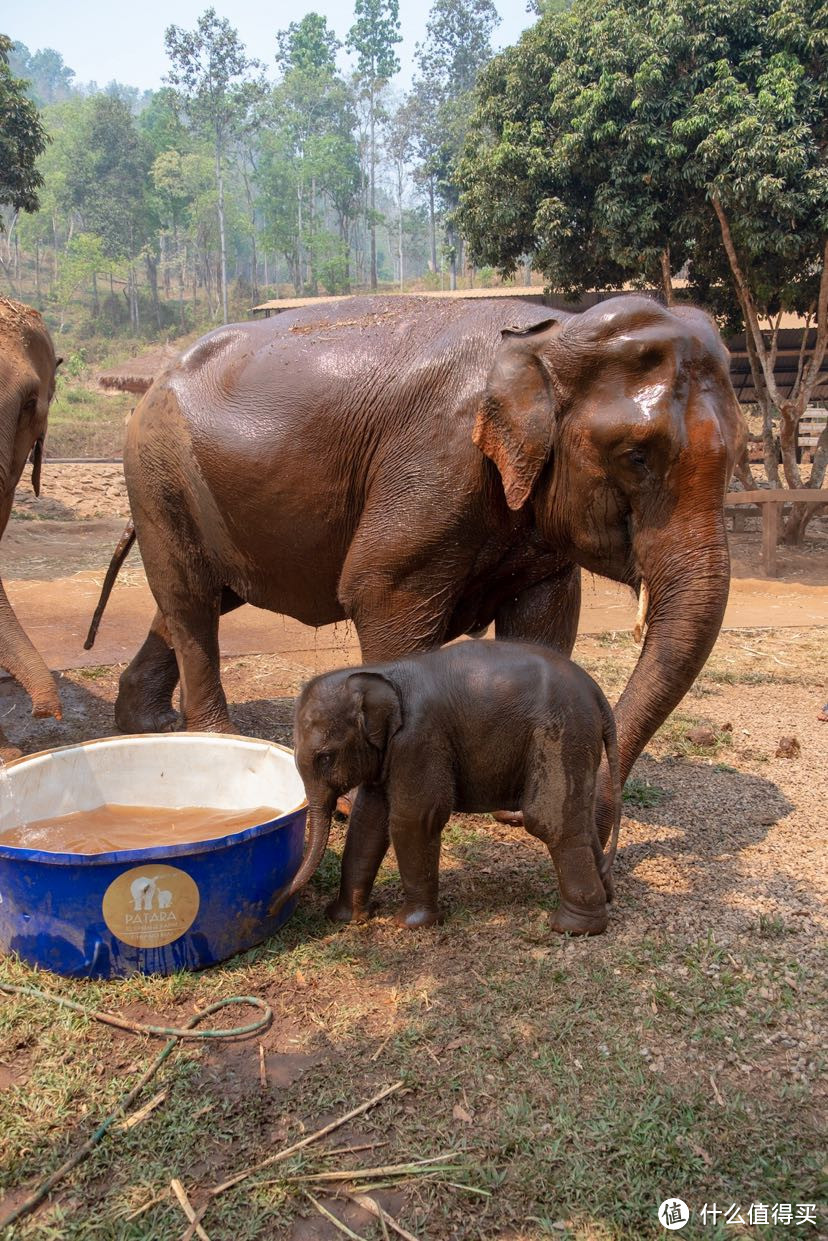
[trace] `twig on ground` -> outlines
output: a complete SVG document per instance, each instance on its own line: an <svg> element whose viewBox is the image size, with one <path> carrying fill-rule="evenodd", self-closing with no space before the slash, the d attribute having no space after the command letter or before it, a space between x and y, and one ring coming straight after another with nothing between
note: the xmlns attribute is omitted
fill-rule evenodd
<svg viewBox="0 0 828 1241"><path fill-rule="evenodd" d="M163 1194L156 1195L144 1204L131 1212L124 1217L126 1223L139 1217L154 1206L164 1200L167 1196L166 1190Z"/></svg>
<svg viewBox="0 0 828 1241"><path fill-rule="evenodd" d="M262 1089L266 1090L268 1086L268 1081L264 1049L263 1045L260 1041L259 1046L259 1071L260 1081Z"/></svg>
<svg viewBox="0 0 828 1241"><path fill-rule="evenodd" d="M491 1192L478 1187L447 1181L442 1182L442 1183L454 1188L470 1193L478 1194L487 1197L491 1197Z"/></svg>
<svg viewBox="0 0 828 1241"><path fill-rule="evenodd" d="M196 1218L196 1213L190 1201L181 1181L177 1178L173 1178L170 1183L171 1188L190 1224L194 1227L195 1232L201 1241L209 1241L208 1235Z"/></svg>
<svg viewBox="0 0 828 1241"><path fill-rule="evenodd" d="M712 1073L710 1073L709 1078L717 1103L721 1106L725 1106L725 1100L722 1096L719 1090L714 1077Z"/></svg>
<svg viewBox="0 0 828 1241"><path fill-rule="evenodd" d="M416 1237L405 1229L396 1219L371 1197L365 1194L348 1194L349 1199L379 1220L384 1232L384 1237L388 1236L386 1226L390 1228L406 1241L419 1241Z"/></svg>
<svg viewBox="0 0 828 1241"><path fill-rule="evenodd" d="M458 1154L449 1153L425 1159L410 1161L403 1164L357 1169L347 1169L311 1174L298 1174L284 1179L291 1182L332 1181L343 1181L381 1176L410 1175L426 1168L431 1172L436 1170L433 1165L440 1164L450 1171L450 1161L459 1157Z"/></svg>
<svg viewBox="0 0 828 1241"><path fill-rule="evenodd" d="M195 1221L189 1225L182 1236L181 1241L190 1241L195 1233L194 1224L200 1222L214 1198L261 1170L286 1159L298 1151L326 1136L357 1116L362 1114L381 1101L404 1086L404 1081L400 1079L362 1104L320 1129L288 1147L240 1172L208 1190L208 1198L197 1214Z"/></svg>
<svg viewBox="0 0 828 1241"><path fill-rule="evenodd" d="M308 1192L304 1190L304 1195L312 1204L317 1210L321 1214L331 1222L344 1235L352 1239L352 1241L366 1241L366 1239L352 1230L342 1221L325 1207L315 1198Z"/></svg>
<svg viewBox="0 0 828 1241"><path fill-rule="evenodd" d="M143 1121L154 1110L166 1099L169 1090L165 1087L154 1096L141 1108L113 1126L113 1130L122 1131L127 1131Z"/></svg>
<svg viewBox="0 0 828 1241"><path fill-rule="evenodd" d="M393 1029L382 1041L372 1055L368 1058L372 1062L376 1061L393 1036L394 1032Z"/></svg>

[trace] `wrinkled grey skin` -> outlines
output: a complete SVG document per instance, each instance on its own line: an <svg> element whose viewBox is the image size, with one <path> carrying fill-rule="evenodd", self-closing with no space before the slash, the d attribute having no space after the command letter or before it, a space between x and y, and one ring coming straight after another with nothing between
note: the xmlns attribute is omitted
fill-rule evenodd
<svg viewBox="0 0 828 1241"><path fill-rule="evenodd" d="M440 834L453 811L476 813L500 809L522 811L526 829L547 844L557 873L561 898L550 924L558 932L593 935L605 931L621 805L621 792L614 720L610 706L595 682L576 664L544 647L501 641L474 641L357 671L345 669L318 676L304 688L296 704L294 735L296 762L304 783L309 806L310 840L300 871L280 900L286 900L308 882L324 854L337 795L357 785L361 786L351 814L339 895L326 911L333 920L361 920L368 915L372 883L391 839L394 846L406 899L396 921L412 929L437 922ZM603 857L594 818L597 773L606 751L613 798L613 828L611 850Z"/></svg>
<svg viewBox="0 0 828 1241"><path fill-rule="evenodd" d="M0 296L0 538L4 532L10 516L16 488L28 460L32 459L32 484L35 494L39 494L42 456L50 403L54 394L56 371L59 364L49 333L39 313L33 308ZM19 623L0 581L0 666L8 670L31 696L33 715L61 717L61 708L55 679Z"/></svg>
<svg viewBox="0 0 828 1241"><path fill-rule="evenodd" d="M622 777L700 671L719 632L730 581L722 499L745 429L729 380L727 356L711 319L696 309L664 307L645 297L622 296L574 316L525 303L436 301L414 298L351 299L219 329L202 339L155 381L128 424L124 468L138 541L158 610L150 635L122 677L115 718L125 732L151 731L175 726L171 697L179 676L185 727L219 731L232 729L219 674L219 615L246 601L315 626L352 618L366 663L429 649L494 622L498 637L538 642L569 653L578 628L581 567L637 588L643 578L649 589L648 629L639 661L615 709ZM611 828L611 794L605 770L596 811L603 840Z"/></svg>

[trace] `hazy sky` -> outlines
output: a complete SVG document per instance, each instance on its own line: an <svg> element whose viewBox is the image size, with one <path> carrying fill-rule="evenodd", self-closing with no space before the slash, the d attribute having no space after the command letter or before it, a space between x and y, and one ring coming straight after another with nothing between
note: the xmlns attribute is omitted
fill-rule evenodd
<svg viewBox="0 0 828 1241"><path fill-rule="evenodd" d="M32 52L47 46L57 49L82 83L93 80L102 86L113 79L142 88L157 88L168 67L163 44L164 29L171 23L192 28L201 12L210 6L210 0L133 0L128 4L118 0L20 0L13 6L0 3L0 31L27 45ZM257 0L212 1L218 15L227 17L238 30L250 54L265 62L270 75L274 72L275 32L313 10L324 14L340 39L344 39L353 20L353 0L300 0L293 4L270 4ZM430 0L420 3L400 0L402 44L397 48L404 68L394 84L400 87L409 85L415 43L423 40ZM525 10L525 0L494 0L503 20L495 35L495 46L513 43L533 18Z"/></svg>

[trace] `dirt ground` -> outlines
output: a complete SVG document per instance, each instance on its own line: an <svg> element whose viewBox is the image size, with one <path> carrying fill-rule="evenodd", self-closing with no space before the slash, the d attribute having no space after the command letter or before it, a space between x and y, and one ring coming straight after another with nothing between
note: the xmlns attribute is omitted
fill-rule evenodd
<svg viewBox="0 0 828 1241"><path fill-rule="evenodd" d="M178 1051L145 1094L167 1093L141 1124L113 1136L14 1237L151 1239L181 1236L187 1223L168 1185L177 1176L198 1207L210 1186L299 1139L400 1079L403 1088L328 1139L213 1200L203 1222L211 1240L332 1241L343 1234L320 1214L307 1192L362 1238L379 1241L382 1228L344 1193L365 1185L408 1232L422 1239L631 1241L664 1235L655 1213L662 1199L680 1195L694 1214L682 1235L701 1238L828 1236L824 1183L826 1002L828 727L815 717L828 696L828 560L818 535L803 553L782 552L783 580L764 582L754 567L756 532L735 537L735 617L765 616L723 632L695 687L652 741L628 781L611 925L603 938L579 943L551 936L545 920L557 901L550 860L538 842L485 816L456 816L446 830L442 861L443 926L417 936L397 929L389 918L401 896L392 856L379 874L377 916L363 927L332 928L322 913L336 886L344 828L337 824L321 868L282 934L220 967L200 974L99 984L71 983L2 960L0 981L39 985L94 1006L176 1025L213 999L236 993L262 995L274 1006L275 1022L261 1042ZM0 1003L0 1190L6 1207L32 1188L92 1130L157 1051L157 1046L20 997ZM38 589L39 610L62 614L70 594L88 604L120 523L109 515L99 528L35 521L12 524L2 548L4 578L33 638L37 608L26 603L26 589ZM224 658L223 678L238 731L289 742L293 696L311 668L354 658L352 639L320 633L315 640L265 617L285 641ZM0 722L11 745L25 752L111 733L120 660L100 657L92 664L62 664L63 722L31 720L23 693L10 680L0 684ZM630 603L599 595L592 610L603 631L581 633L574 653L614 700L638 654L627 627ZM768 1226L700 1222L701 1208L714 1203L723 1208L768 1205ZM146 589L137 560L119 589L143 627ZM773 1204L816 1204L817 1226L773 1223ZM356 1170L439 1157L440 1164L364 1178ZM351 1168L351 1182L301 1181Z"/></svg>

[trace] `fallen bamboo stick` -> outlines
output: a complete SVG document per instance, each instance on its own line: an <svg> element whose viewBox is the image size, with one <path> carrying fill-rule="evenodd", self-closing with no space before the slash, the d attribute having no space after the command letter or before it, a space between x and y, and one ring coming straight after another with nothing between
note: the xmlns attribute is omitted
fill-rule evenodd
<svg viewBox="0 0 828 1241"><path fill-rule="evenodd" d="M327 1218L342 1234L352 1239L352 1241L367 1241L367 1239L351 1230L347 1225L325 1207L307 1191L304 1191L304 1195L312 1204L323 1217Z"/></svg>
<svg viewBox="0 0 828 1241"><path fill-rule="evenodd" d="M330 1171L312 1174L298 1174L284 1179L290 1182L334 1181L393 1175L403 1175L417 1172L421 1168L429 1167L431 1171L436 1170L431 1165L444 1164L450 1169L450 1161L459 1157L458 1153L442 1155L401 1164L358 1169Z"/></svg>
<svg viewBox="0 0 828 1241"><path fill-rule="evenodd" d="M366 1194L348 1194L349 1199L379 1220L383 1228L389 1227L406 1241L419 1241L416 1237L408 1231L376 1201Z"/></svg>
<svg viewBox="0 0 828 1241"><path fill-rule="evenodd" d="M170 1187L175 1195L184 1213L201 1241L210 1241L209 1236L198 1221L196 1217L196 1213L190 1201L182 1183L179 1179L173 1178L170 1183Z"/></svg>
<svg viewBox="0 0 828 1241"><path fill-rule="evenodd" d="M276 1163L283 1161L298 1151L326 1136L357 1116L362 1114L381 1101L404 1086L404 1081L400 1079L341 1117L279 1152L251 1166L232 1177L208 1190L208 1199L196 1214L196 1220L192 1222L182 1235L181 1241L191 1241L195 1233L195 1224L199 1224L213 1199L257 1172Z"/></svg>

